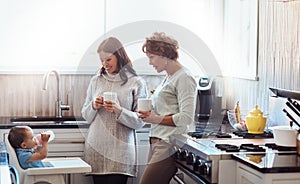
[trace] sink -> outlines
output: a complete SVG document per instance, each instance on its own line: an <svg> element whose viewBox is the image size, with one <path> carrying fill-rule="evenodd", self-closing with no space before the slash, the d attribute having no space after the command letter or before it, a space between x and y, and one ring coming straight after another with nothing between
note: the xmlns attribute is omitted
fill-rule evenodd
<svg viewBox="0 0 300 184"><path fill-rule="evenodd" d="M31 117L15 117L10 119L11 122L15 124L87 124L87 120L86 122L82 117L73 117L75 116L64 117L58 118L60 117L39 117L33 116Z"/></svg>
<svg viewBox="0 0 300 184"><path fill-rule="evenodd" d="M14 121L11 123L16 124L56 124L60 122L52 121Z"/></svg>

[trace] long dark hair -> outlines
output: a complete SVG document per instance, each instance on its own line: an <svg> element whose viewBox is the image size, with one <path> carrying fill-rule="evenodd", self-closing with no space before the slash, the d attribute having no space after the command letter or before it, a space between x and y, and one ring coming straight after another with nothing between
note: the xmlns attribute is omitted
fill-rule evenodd
<svg viewBox="0 0 300 184"><path fill-rule="evenodd" d="M104 52L111 53L116 56L117 60L117 64L118 72L120 75L122 81L125 81L120 85L124 85L128 80L128 76L126 75L126 71L127 71L131 73L135 76L137 76L136 71L133 69L131 61L128 56L122 44L117 38L113 37L109 37L103 41L102 42L99 46L97 50L98 55L102 50ZM100 70L100 74L106 74L106 71L104 67L103 66Z"/></svg>

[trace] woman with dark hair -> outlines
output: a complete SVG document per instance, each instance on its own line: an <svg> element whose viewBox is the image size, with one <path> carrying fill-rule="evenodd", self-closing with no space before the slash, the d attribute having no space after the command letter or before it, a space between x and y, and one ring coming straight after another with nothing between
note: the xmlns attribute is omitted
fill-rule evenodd
<svg viewBox="0 0 300 184"><path fill-rule="evenodd" d="M82 109L82 115L90 124L89 130L86 139L84 155L84 160L92 166L92 175L95 184L100 183L126 184L128 176L135 176L137 175L135 137L135 129L141 128L144 124L142 120L138 118L138 114L135 112L137 108L137 102L138 98L143 98L147 97L147 90L145 81L140 77L138 77L124 48L119 40L113 37L109 37L100 44L97 51L99 55L102 65L100 73L92 78L89 85L85 102ZM117 101L112 101L108 100L104 101L103 96L104 92L112 92L117 94Z"/></svg>
<svg viewBox="0 0 300 184"><path fill-rule="evenodd" d="M169 141L169 137L174 134L182 134L187 132L189 125L193 123L194 113L195 113L196 91L196 83L191 73L178 62L178 42L174 39L162 32L155 32L151 37L147 38L142 48L143 51L149 59L149 64L153 66L158 73L165 71L166 75L165 78L155 90L153 94L153 102L154 110L150 112L142 111L138 111L140 114L140 118L147 122L151 123L150 147L149 162L144 172L140 184L168 184L169 182L176 173L177 169L175 162L172 156L174 153Z"/></svg>

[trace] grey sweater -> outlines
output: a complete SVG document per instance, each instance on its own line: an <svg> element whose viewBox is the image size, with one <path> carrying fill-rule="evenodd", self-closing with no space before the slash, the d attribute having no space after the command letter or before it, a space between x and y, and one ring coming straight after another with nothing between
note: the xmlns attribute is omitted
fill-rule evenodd
<svg viewBox="0 0 300 184"><path fill-rule="evenodd" d="M137 171L136 164L137 159L136 156L136 138L134 129L141 128L145 123L140 119L135 111L137 107L137 99L147 97L147 89L145 81L140 77L134 76L127 72L128 79L127 84L121 85L123 82L118 74L114 75L98 75L93 77L90 82L87 92L86 100L82 109L82 115L90 124L85 144L84 160L92 166L92 174L123 174L131 176L136 176ZM95 98L100 95L101 96L108 91L117 93L117 98L123 110L118 118L115 113L111 113L102 108L98 110L94 110L92 107L92 103Z"/></svg>

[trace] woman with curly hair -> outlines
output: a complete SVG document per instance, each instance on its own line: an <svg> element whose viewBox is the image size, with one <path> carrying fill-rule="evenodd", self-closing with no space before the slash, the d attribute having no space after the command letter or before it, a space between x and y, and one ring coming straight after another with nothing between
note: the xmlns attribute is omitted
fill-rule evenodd
<svg viewBox="0 0 300 184"><path fill-rule="evenodd" d="M142 49L149 59L149 64L153 66L158 73L165 71L166 75L165 78L156 89L153 95L153 102L154 110L150 112L138 111L140 113L139 117L146 122L151 123L150 148L149 161L141 180L141 184L151 184L155 183L160 184L168 184L177 171L174 158L171 156L175 153L171 148L169 137L174 134L182 134L187 132L189 125L193 123L195 110L196 96L196 82L191 73L178 62L178 42L174 39L162 32L155 32L152 36L146 39L146 41L142 47Z"/></svg>

